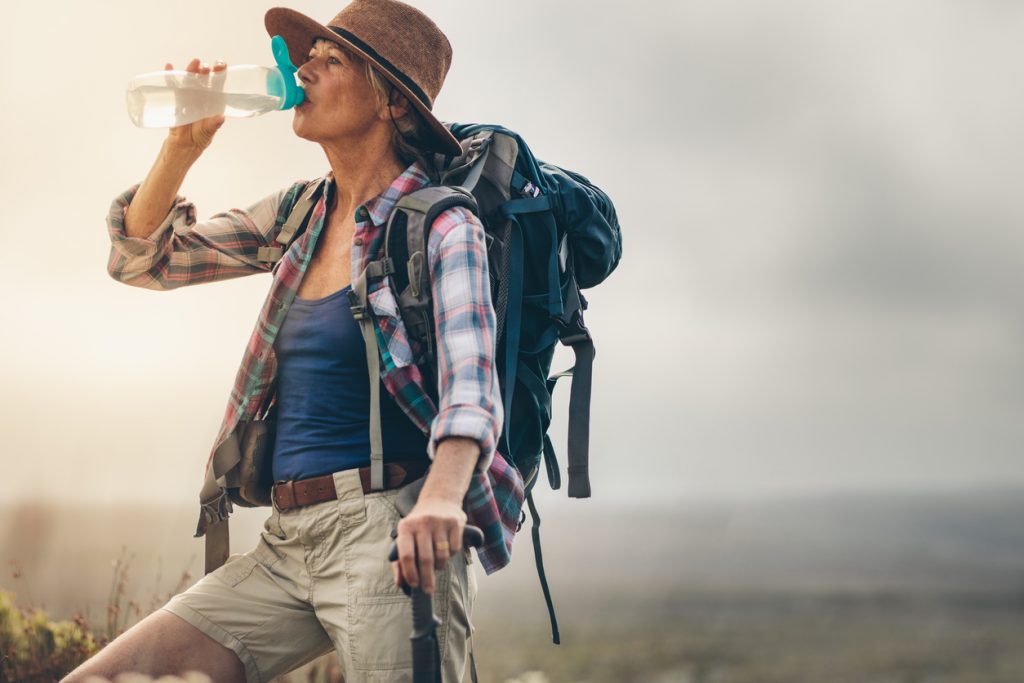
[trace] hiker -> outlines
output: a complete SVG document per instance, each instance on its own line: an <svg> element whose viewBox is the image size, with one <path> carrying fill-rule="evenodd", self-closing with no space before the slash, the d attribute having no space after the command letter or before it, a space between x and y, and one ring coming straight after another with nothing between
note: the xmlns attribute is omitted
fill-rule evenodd
<svg viewBox="0 0 1024 683"><path fill-rule="evenodd" d="M294 112L293 129L297 137L321 144L331 170L319 184L296 183L243 210L234 209L197 223L194 206L176 195L189 169L211 143L224 117L213 117L171 130L147 178L114 201L108 221L111 240L110 275L124 283L158 291L271 271L271 287L244 355L211 459L245 449L247 428L261 424L271 445L272 512L253 551L231 559L118 638L67 677L65 682L134 671L156 676L198 670L218 681L268 681L334 649L347 682L411 680L408 599L397 587L402 580L434 594L444 681L460 681L467 656L476 583L461 536L467 520L485 531L478 557L489 572L507 563L523 500L523 480L495 449L504 419L495 363L496 334L483 227L472 212L460 206L443 211L431 224L425 264L431 275L436 368L421 368L384 277L366 272L393 207L404 196L431 183L425 160L436 152L457 156L460 144L430 111L450 65L451 48L444 34L421 12L396 0L353 0L326 26L290 9L272 8L264 18L269 34L284 36L307 98ZM225 533L229 498L215 483L197 533ZM267 257L302 200L311 205L300 236L276 259ZM418 483L423 485L414 507L403 519L395 508L399 495ZM386 561L395 528L399 561ZM187 70L208 75L212 70L193 59Z"/></svg>

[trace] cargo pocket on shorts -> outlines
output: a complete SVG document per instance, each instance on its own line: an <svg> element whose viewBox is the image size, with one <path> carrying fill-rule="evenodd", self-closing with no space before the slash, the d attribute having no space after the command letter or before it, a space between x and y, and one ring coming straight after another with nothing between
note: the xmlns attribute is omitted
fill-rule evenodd
<svg viewBox="0 0 1024 683"><path fill-rule="evenodd" d="M235 556L229 559L227 563L217 570L213 574L230 587L235 587L251 575L258 565L262 565L269 570L280 558L261 538L255 550L243 555Z"/></svg>
<svg viewBox="0 0 1024 683"><path fill-rule="evenodd" d="M217 570L214 575L230 587L234 587L250 576L257 563L255 559L248 555L242 555L230 560L224 565Z"/></svg>
<svg viewBox="0 0 1024 683"><path fill-rule="evenodd" d="M408 597L400 593L394 594L357 596L349 608L349 622L351 626L350 640L352 661L358 671L385 671L412 668L411 646L409 639L412 629L411 601Z"/></svg>

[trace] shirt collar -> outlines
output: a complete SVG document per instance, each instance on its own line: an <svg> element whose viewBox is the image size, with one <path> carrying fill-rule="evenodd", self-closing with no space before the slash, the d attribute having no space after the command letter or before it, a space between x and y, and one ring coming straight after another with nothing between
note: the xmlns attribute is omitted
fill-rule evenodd
<svg viewBox="0 0 1024 683"><path fill-rule="evenodd" d="M379 227L385 224L395 205L401 197L424 187L430 183L430 179L422 165L418 161L413 163L408 167L379 195L358 206L356 212L356 224L366 221L361 215L365 211L374 227ZM333 172L328 172L328 182L333 185L334 181Z"/></svg>

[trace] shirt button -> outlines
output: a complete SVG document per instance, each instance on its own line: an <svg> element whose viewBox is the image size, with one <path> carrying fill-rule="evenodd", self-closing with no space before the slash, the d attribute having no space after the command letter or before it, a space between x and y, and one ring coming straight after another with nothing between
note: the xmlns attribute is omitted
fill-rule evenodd
<svg viewBox="0 0 1024 683"><path fill-rule="evenodd" d="M353 242L355 246L362 246L363 244L363 239L361 238L355 238Z"/></svg>

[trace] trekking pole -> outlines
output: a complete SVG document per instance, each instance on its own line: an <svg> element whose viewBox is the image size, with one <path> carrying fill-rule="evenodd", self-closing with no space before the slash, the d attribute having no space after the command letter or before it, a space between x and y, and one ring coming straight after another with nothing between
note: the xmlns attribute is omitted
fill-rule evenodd
<svg viewBox="0 0 1024 683"><path fill-rule="evenodd" d="M412 599L412 614L413 628L410 638L412 650L413 672L413 683L441 683L440 654L436 631L441 621L434 615L432 596L417 588L412 588L402 581L401 589ZM463 535L463 543L465 547L479 547L483 542L483 534L479 528L466 524ZM397 545L392 543L388 559L395 562L398 558Z"/></svg>

